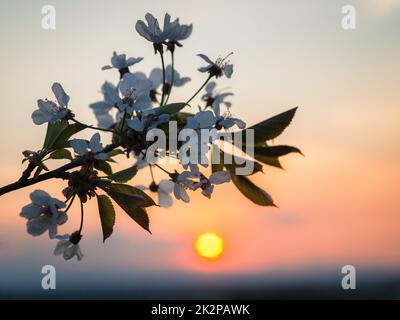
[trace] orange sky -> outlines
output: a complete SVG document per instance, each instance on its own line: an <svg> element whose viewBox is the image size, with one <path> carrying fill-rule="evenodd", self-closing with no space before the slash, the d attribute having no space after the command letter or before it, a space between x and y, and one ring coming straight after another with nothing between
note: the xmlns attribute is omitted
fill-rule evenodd
<svg viewBox="0 0 400 320"><path fill-rule="evenodd" d="M148 10L160 14L166 10L184 22L194 21L195 32L177 56L178 69L193 78L192 83L177 91L176 100L184 100L204 79L195 70L201 63L195 54L205 52L214 55L234 50L235 73L232 81L222 80L221 87L230 86L234 92L233 113L251 124L298 105L299 110L291 126L275 143L296 145L301 148L306 157L291 155L283 160L286 171L269 168L253 179L272 195L279 208L264 208L251 204L232 186L217 187L211 201L195 193L189 205L176 202L169 210L150 208L152 235L148 235L118 209L114 235L103 246L99 220L93 200L88 206L82 246L85 255L81 268L100 266L139 273L143 270L159 273L180 269L195 272L256 273L275 268L295 269L315 265L357 265L400 266L398 245L400 238L399 193L397 184L400 178L399 116L400 48L395 29L399 30L399 13L395 5L385 10L385 14L357 1L359 12L359 25L357 31L345 32L340 27L340 1L332 1L324 7L317 1L300 1L292 7L290 1L256 1L250 6L229 2L231 14L219 22L224 5L216 2L214 12L206 12L199 3L182 4L172 0L162 11L156 1L137 5L136 10L124 10L113 25L100 23L109 15L116 15L116 9L106 3L93 9L86 0L77 12L75 1L67 3L55 2L59 17L57 30L50 34L41 30L38 17L33 15L40 7L39 3L22 8L9 0L8 13L17 17L11 21L1 9L0 19L8 29L0 27L0 40L7 49L0 64L3 73L0 77L2 107L0 115L4 122L0 130L0 144L3 150L0 171L0 183L4 185L17 179L23 167L20 163L22 150L40 148L45 128L34 126L29 119L37 98L50 97L52 81L60 81L71 97L72 108L82 121L95 122L87 105L100 98L98 91L103 80L117 81L116 73L100 71L100 67L108 62L113 49L146 58L140 68L147 71L158 62L149 45L134 33L132 24ZM43 237L35 239L26 234L24 220L18 216L21 207L29 202L28 197L35 186L0 197L0 268L21 263L39 265L44 261L60 266L66 263L51 255L55 243ZM212 261L199 257L194 250L195 238L206 231L217 232L225 241L225 250L220 258ZM37 186L60 198L61 182L43 183ZM76 207L62 231L71 232L80 224ZM148 174L146 170L135 177L134 184L145 184ZM73 27L68 21L73 15L75 23Z"/></svg>

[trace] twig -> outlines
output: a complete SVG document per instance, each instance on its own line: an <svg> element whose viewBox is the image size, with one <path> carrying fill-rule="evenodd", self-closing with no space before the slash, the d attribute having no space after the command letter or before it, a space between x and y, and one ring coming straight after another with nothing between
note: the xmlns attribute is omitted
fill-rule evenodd
<svg viewBox="0 0 400 320"><path fill-rule="evenodd" d="M66 171L67 171L80 166L85 163L85 158L80 157L65 165L53 170L40 175L36 177L24 180L20 180L0 188L0 196L1 196L9 192L17 190L34 184L54 178L64 179L68 179L69 175ZM102 152L106 153L116 148L117 146L113 144L110 144L103 149Z"/></svg>

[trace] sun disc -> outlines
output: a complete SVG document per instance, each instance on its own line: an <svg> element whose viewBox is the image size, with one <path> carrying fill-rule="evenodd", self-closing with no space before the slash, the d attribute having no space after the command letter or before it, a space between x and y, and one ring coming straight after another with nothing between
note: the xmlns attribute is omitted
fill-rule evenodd
<svg viewBox="0 0 400 320"><path fill-rule="evenodd" d="M200 256L207 258L215 258L219 256L223 251L223 241L221 237L214 233L205 233L198 236L195 246L197 251Z"/></svg>

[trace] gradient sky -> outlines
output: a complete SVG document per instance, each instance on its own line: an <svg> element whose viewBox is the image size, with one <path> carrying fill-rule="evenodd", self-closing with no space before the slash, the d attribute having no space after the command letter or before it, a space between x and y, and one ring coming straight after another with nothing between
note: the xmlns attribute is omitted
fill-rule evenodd
<svg viewBox="0 0 400 320"><path fill-rule="evenodd" d="M400 1L389 0L339 1L328 0L268 1L108 1L22 1L0 0L0 41L2 49L0 64L0 119L0 142L1 148L0 185L16 181L23 169L21 151L40 149L46 126L34 126L30 117L38 98L52 97L50 87L54 81L60 82L71 97L70 107L82 122L96 123L88 104L102 98L98 90L105 79L117 83L118 75L112 71L100 71L101 66L108 64L113 51L146 58L136 69L147 72L159 64L150 44L134 32L134 23L148 12L160 17L166 12L186 23L194 23L193 34L177 52L176 63L181 74L191 76L193 80L183 88L175 91L174 100L183 101L197 89L205 78L195 70L202 64L196 53L206 53L213 57L235 51L231 59L235 66L233 79L220 81L220 87L229 86L234 92L232 113L251 124L296 106L299 110L291 126L275 143L300 146L306 157L291 155L282 160L287 171L268 168L254 179L272 195L280 208L264 208L251 204L231 185L218 188L210 200L193 193L190 205L176 202L170 210L150 208L152 235L146 234L119 209L113 236L102 245L100 223L93 200L89 205L82 244L85 260L65 262L51 254L56 242L45 237L33 238L26 233L25 221L19 217L20 208L29 202L29 193L39 187L60 198L60 182L48 182L0 197L0 285L12 285L13 281L32 284L40 281L40 267L45 264L55 264L64 280L84 274L79 278L81 282L100 281L97 273L88 276L94 268L104 277L112 279L114 274L128 274L138 279L168 278L169 274L180 272L206 278L214 274L262 277L268 270L281 269L293 271L316 267L352 264L359 267L378 266L393 268L400 266L399 170L400 150L399 138L400 58ZM197 256L194 247L196 236L207 231L217 232L225 240L225 251L219 259L207 261ZM357 30L346 31L341 28L341 7L351 3L357 8ZM44 4L54 4L57 15L57 30L48 31L41 29L41 9ZM76 207L61 232L72 232L80 224ZM136 177L137 184L143 184L148 180L147 170Z"/></svg>

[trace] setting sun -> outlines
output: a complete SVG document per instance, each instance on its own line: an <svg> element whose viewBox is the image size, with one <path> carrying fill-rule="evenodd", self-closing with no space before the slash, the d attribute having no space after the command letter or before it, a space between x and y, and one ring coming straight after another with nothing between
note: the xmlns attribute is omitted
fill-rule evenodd
<svg viewBox="0 0 400 320"><path fill-rule="evenodd" d="M215 258L219 256L222 252L223 250L223 241L221 237L214 233L204 233L198 237L195 246L197 251L202 257L211 258Z"/></svg>

